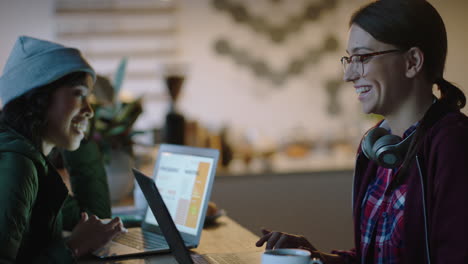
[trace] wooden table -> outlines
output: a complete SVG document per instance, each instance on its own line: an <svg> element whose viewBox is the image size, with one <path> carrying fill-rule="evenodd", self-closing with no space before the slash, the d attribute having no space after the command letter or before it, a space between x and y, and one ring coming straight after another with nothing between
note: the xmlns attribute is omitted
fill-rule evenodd
<svg viewBox="0 0 468 264"><path fill-rule="evenodd" d="M218 219L216 224L203 229L200 244L198 248L191 250L198 254L219 254L243 252L260 252L265 249L254 246L259 237L249 231L227 216L223 216ZM93 264L97 263L116 264L146 264L150 263L165 264L178 264L170 253L158 254L149 256L134 258L110 260L100 260L92 259L80 260L79 263Z"/></svg>

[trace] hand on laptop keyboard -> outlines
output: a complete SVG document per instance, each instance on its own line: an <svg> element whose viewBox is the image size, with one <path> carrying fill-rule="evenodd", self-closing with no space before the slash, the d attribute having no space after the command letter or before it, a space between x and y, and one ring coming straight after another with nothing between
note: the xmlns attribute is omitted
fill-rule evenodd
<svg viewBox="0 0 468 264"><path fill-rule="evenodd" d="M120 218L116 217L110 221L102 221L95 215L88 217L87 213L82 212L80 221L73 230L71 235L67 243L68 246L76 257L79 257L87 254L101 247L118 235L127 232L127 230L123 225Z"/></svg>

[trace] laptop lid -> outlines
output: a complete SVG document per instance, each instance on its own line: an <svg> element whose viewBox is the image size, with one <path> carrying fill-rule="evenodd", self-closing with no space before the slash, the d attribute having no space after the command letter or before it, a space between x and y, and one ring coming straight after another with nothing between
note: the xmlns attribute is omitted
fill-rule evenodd
<svg viewBox="0 0 468 264"><path fill-rule="evenodd" d="M219 157L219 151L214 149L202 148L168 144L161 144L159 150L153 173L153 178L161 196L174 222L184 241L188 243L190 247L197 247L199 243L209 200ZM155 216L150 205L147 210L142 223L142 229L158 232L162 232L159 222Z"/></svg>
<svg viewBox="0 0 468 264"><path fill-rule="evenodd" d="M179 263L184 264L189 264L193 263L189 252L185 246L185 244L173 221L168 209L165 204L162 197L157 188L154 181L136 169L132 169L135 177L148 203L150 209L155 216L159 224L159 226L174 256Z"/></svg>

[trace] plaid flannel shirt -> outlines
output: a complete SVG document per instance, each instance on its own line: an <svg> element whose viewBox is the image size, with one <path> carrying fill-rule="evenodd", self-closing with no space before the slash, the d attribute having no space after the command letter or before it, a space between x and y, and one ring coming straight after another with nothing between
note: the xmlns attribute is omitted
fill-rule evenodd
<svg viewBox="0 0 468 264"><path fill-rule="evenodd" d="M404 212L407 189L406 181L394 188L389 188L390 184L398 172L399 168L395 169L391 169L380 167L379 166L376 177L369 186L362 205L361 226L361 244L362 256L361 263L365 263L365 259L373 259L373 263L379 264L384 263L390 264L399 262L404 250L404 242L402 237ZM417 123L405 131L404 137L406 137L417 128Z"/></svg>

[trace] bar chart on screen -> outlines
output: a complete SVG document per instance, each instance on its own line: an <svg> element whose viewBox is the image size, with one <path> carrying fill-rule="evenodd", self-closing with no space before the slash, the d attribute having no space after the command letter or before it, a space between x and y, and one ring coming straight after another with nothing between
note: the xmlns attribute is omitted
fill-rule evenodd
<svg viewBox="0 0 468 264"><path fill-rule="evenodd" d="M192 156L170 153L166 154L162 153L159 169L155 173L155 181L158 189L167 207L177 226L182 230L195 232L197 227L200 223L201 212L208 182L208 176L213 163L211 159L196 156Z"/></svg>

